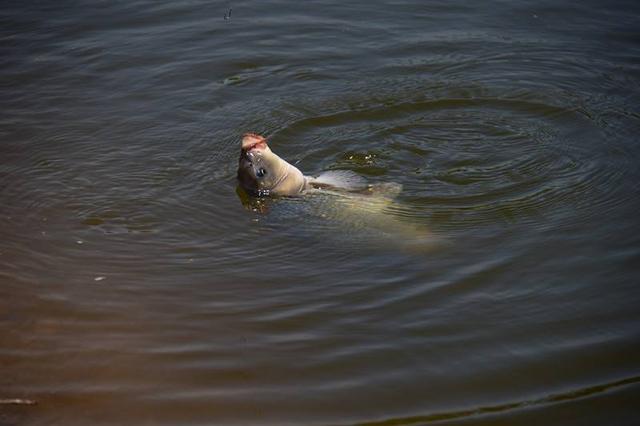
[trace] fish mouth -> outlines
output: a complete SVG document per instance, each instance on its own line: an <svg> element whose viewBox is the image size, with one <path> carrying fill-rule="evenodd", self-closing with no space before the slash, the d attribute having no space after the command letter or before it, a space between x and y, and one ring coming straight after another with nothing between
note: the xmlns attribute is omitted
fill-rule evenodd
<svg viewBox="0 0 640 426"><path fill-rule="evenodd" d="M258 149L264 149L267 145L267 140L263 136L253 133L247 133L243 135L242 144L242 151L247 152L257 148Z"/></svg>
<svg viewBox="0 0 640 426"><path fill-rule="evenodd" d="M260 161L260 152L254 152L255 146L247 150L242 149L240 156L240 162L239 166L241 167L248 168L252 167L253 163Z"/></svg>

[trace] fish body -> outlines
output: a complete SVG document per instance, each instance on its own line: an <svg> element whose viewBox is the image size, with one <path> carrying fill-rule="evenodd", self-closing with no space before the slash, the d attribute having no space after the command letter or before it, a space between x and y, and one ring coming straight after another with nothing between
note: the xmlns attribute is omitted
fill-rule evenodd
<svg viewBox="0 0 640 426"><path fill-rule="evenodd" d="M271 151L265 138L257 134L249 133L243 136L238 171L238 180L241 186L247 193L258 197L254 205L250 199L245 200L252 209L262 211L265 205L259 198L266 195L287 196L308 195L311 212L324 218L364 229L375 229L384 236L383 240L390 240L404 244L418 242L421 247L424 241L432 242L431 233L421 226L400 220L390 210L402 209L394 200L403 187L398 183L367 184L365 180L354 172L346 170L334 170L325 172L316 177L304 175L301 171Z"/></svg>

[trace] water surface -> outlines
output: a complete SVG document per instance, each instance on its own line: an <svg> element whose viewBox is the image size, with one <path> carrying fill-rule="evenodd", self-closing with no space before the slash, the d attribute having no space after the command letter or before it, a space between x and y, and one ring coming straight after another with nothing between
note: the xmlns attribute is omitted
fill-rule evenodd
<svg viewBox="0 0 640 426"><path fill-rule="evenodd" d="M488 2L436 1L324 2L260 1L209 2L195 1L3 2L0 14L0 425L149 424L382 425L447 424L635 424L640 390L639 235L640 7L634 2ZM356 171L373 183L402 183L403 191L385 212L393 221L425 229L447 242L425 250L404 250L402 238L365 216L335 214L332 205L317 198L268 200L262 208L247 209L236 189L235 175L241 134L251 130L268 136L273 150L310 175L332 168Z"/></svg>

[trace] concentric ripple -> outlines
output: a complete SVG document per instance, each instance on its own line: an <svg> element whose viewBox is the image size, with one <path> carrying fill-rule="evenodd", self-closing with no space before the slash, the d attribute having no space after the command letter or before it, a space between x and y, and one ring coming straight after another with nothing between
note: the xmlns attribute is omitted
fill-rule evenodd
<svg viewBox="0 0 640 426"><path fill-rule="evenodd" d="M277 132L273 138L276 148L279 141L305 151L299 167L315 170L330 168L352 169L375 182L400 181L405 186L395 210L398 214L450 230L508 222L531 223L539 222L541 216L565 220L574 220L560 217L569 205L583 207L583 220L598 211L586 211L593 205L615 205L617 199L606 188L622 178L620 170L603 160L602 152L585 149L603 137L603 131L576 108L557 106L525 91L488 94L488 90L477 87L453 90L448 96L441 90L434 90L435 96L432 100L428 92L417 100L408 100L399 94L377 97L373 105L365 105L356 98L341 99L342 109L335 100L329 108L337 111L299 119Z"/></svg>

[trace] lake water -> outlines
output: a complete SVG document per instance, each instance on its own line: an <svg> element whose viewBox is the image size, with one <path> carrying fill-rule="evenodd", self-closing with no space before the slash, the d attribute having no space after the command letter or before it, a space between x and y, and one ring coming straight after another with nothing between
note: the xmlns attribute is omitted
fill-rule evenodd
<svg viewBox="0 0 640 426"><path fill-rule="evenodd" d="M640 4L630 1L387 1L313 2L238 0L227 1L119 1L2 2L0 21L0 425L221 425L638 424L640 385ZM309 175L332 169L356 171L371 183L399 182L404 189L381 214L345 208L330 197L250 200L235 187L241 135L249 131L268 135L271 149ZM409 228L431 243L415 248Z"/></svg>

